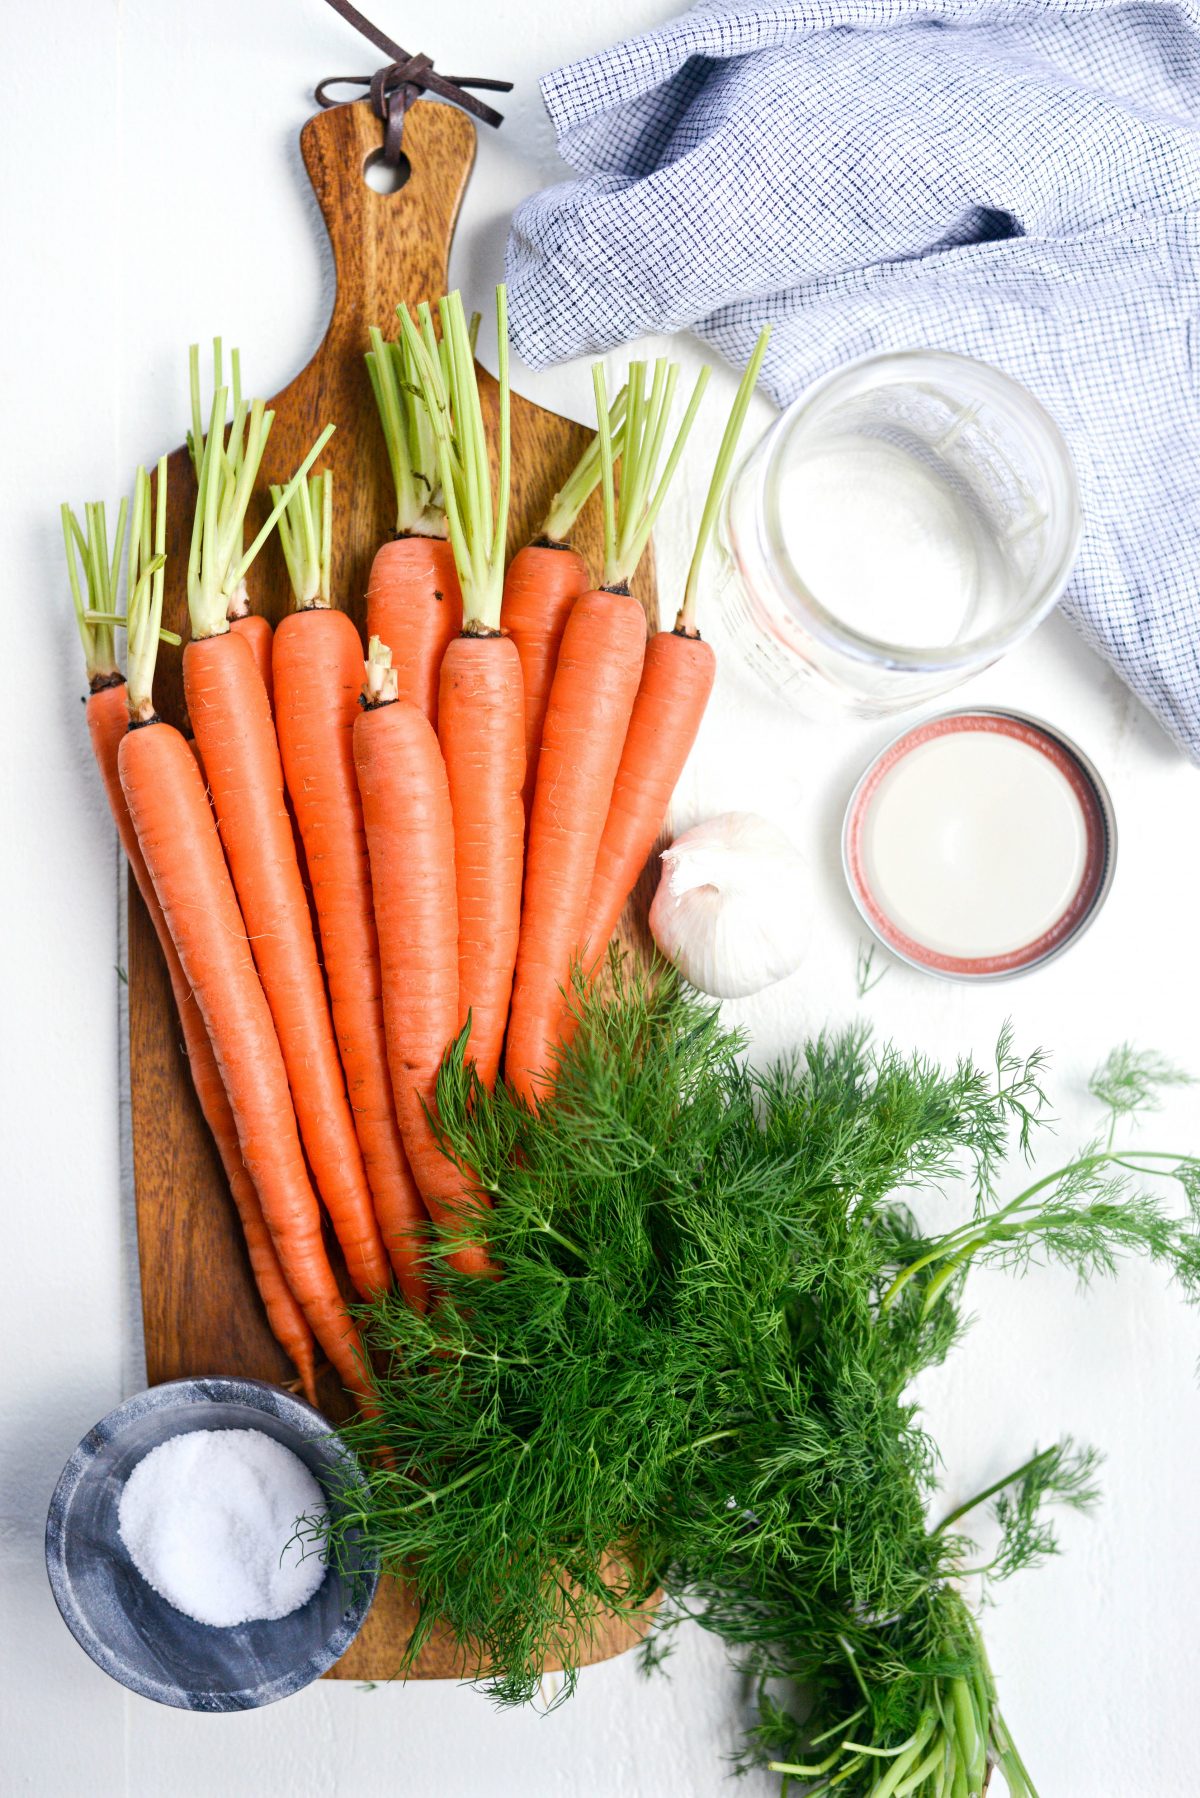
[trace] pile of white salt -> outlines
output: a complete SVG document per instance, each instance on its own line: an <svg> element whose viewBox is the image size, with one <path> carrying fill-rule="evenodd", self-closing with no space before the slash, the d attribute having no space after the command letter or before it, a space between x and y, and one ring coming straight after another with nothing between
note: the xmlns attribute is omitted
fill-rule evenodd
<svg viewBox="0 0 1200 1798"><path fill-rule="evenodd" d="M326 1507L321 1488L305 1464L288 1448L255 1428L184 1431L152 1450L135 1467L124 1486L118 1506L118 1531L139 1573L169 1604L202 1624L228 1628L251 1620L280 1619L303 1605L321 1585L326 1570L319 1553L296 1538L297 1520L322 1518Z"/></svg>

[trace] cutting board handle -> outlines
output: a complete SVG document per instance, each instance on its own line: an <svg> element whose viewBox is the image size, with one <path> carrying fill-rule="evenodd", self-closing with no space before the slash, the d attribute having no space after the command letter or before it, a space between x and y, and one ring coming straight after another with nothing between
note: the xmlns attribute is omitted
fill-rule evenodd
<svg viewBox="0 0 1200 1798"><path fill-rule="evenodd" d="M330 237L338 285L329 335L352 337L361 354L365 325L378 324L390 337L394 327L393 307L403 298L412 304L446 290L449 247L476 149L476 129L464 112L426 99L413 105L405 119L404 150L409 166L408 178L392 193L380 193L366 183L365 168L382 148L383 127L366 100L325 109L307 121L301 133L302 156Z"/></svg>

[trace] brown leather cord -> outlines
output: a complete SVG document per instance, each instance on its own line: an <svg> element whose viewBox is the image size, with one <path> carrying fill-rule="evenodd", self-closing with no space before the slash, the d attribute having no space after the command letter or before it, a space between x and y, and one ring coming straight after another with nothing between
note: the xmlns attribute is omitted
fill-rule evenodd
<svg viewBox="0 0 1200 1798"><path fill-rule="evenodd" d="M324 109L340 103L327 92L333 87L348 85L367 89L372 108L385 127L382 159L387 167L397 168L401 161L404 116L409 108L426 90L454 103L482 122L498 128L504 116L465 90L473 88L502 92L512 91L512 82L479 77L451 77L438 75L426 54L410 55L362 15L348 0L326 0L339 15L393 60L370 76L327 77L315 89L315 99Z"/></svg>

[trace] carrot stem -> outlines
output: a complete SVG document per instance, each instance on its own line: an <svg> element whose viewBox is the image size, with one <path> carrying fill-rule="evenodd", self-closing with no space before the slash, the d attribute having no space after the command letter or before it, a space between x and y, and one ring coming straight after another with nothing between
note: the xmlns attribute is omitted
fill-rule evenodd
<svg viewBox="0 0 1200 1798"><path fill-rule="evenodd" d="M701 572L746 415L770 337L771 328L767 326L761 331L737 391L718 453L697 533L693 555L686 580L683 604L677 616L676 629L684 634L695 635L696 629L695 618Z"/></svg>
<svg viewBox="0 0 1200 1798"><path fill-rule="evenodd" d="M599 447L604 528L604 556L606 575L609 565L616 559L616 516L613 444L603 365L597 362L593 367L593 381L598 422L597 441ZM632 379L627 389L631 414L635 403L631 393Z"/></svg>
<svg viewBox="0 0 1200 1798"><path fill-rule="evenodd" d="M278 501L238 566L235 579L235 585L241 582L249 568L272 532L297 486L305 480L312 466L337 428L331 423L326 425L313 444L297 470L283 491Z"/></svg>
<svg viewBox="0 0 1200 1798"><path fill-rule="evenodd" d="M498 632L500 623L509 504L511 409L505 288L496 288L499 399L498 474L494 504L490 460L469 329L459 292L447 295L438 303L442 329L440 349L431 349L432 319L427 308L419 308L416 321L405 305L398 308L402 333L435 436L448 534L454 553L462 593L464 630L469 634Z"/></svg>
<svg viewBox="0 0 1200 1798"><path fill-rule="evenodd" d="M86 534L68 504L62 503L61 516L68 575L78 630L86 662L89 683L115 675L118 671L112 627L124 622L116 607L117 582L128 514L128 501L122 497L119 508L113 554L109 555L105 507L100 501L85 505ZM80 562L84 573L80 580Z"/></svg>
<svg viewBox="0 0 1200 1798"><path fill-rule="evenodd" d="M674 440L655 493L634 533L629 552L634 568L640 560L665 500L710 377L710 370L706 365L699 373L682 422ZM654 442L654 459L656 464L665 425L665 412Z"/></svg>
<svg viewBox="0 0 1200 1798"><path fill-rule="evenodd" d="M332 471L326 471L321 488L320 589L323 605L331 605L332 544L333 536Z"/></svg>
<svg viewBox="0 0 1200 1798"><path fill-rule="evenodd" d="M392 703L398 700L397 676L392 664L392 651L377 635L370 639L365 665L364 703L369 707Z"/></svg>
<svg viewBox="0 0 1200 1798"><path fill-rule="evenodd" d="M412 534L444 537L447 531L444 513L437 491L437 453L433 434L419 395L415 392L416 377L404 339L387 343L378 327L369 328L371 347L365 358L385 440L396 500L395 531L397 536Z"/></svg>
<svg viewBox="0 0 1200 1798"><path fill-rule="evenodd" d="M152 639L180 646L180 636L161 627L161 570L165 556L165 513L151 548L149 483L144 470L139 470L135 482L133 522L129 531L129 565L124 612L118 608L117 593L121 559L130 518L128 499L122 498L118 510L116 531L111 554L108 547L106 509L101 501L85 505L86 534L68 503L60 507L69 585L90 686L109 684L120 675L112 634L117 627L130 633L139 584L157 579L157 602L153 591L147 596L150 606L141 608L138 642L130 635L129 656L131 689L137 689L139 698L147 696L150 684L140 676L143 660L150 653L150 674L153 670ZM152 635L146 620L153 618Z"/></svg>
<svg viewBox="0 0 1200 1798"><path fill-rule="evenodd" d="M298 611L331 607L332 473L326 472L301 482L279 516L278 525L280 541ZM283 487L272 485L270 491L273 503L278 503L283 493Z"/></svg>
<svg viewBox="0 0 1200 1798"><path fill-rule="evenodd" d="M511 406L506 287L500 283L496 290L498 378L500 412L499 429L500 443L499 447L498 498L496 522L491 555L496 602L495 625L498 629L506 554L511 480ZM468 352L474 370L473 345L469 345Z"/></svg>
<svg viewBox="0 0 1200 1798"><path fill-rule="evenodd" d="M279 490L272 509L248 550L243 548L245 519L274 416L259 398L247 404L240 392L240 364L235 351L233 417L226 439L225 420L229 391L221 382L220 339L213 340L215 389L207 435L200 435L198 346L192 346L189 362L193 417L192 454L198 461L198 489L188 563L188 603L194 640L220 634L229 628L229 619L245 612L244 577L331 435L335 427L327 424L288 484Z"/></svg>
<svg viewBox="0 0 1200 1798"><path fill-rule="evenodd" d="M653 472L652 459L657 459L670 405L673 401L679 375L678 364L668 364L661 358L656 361L649 397L643 397L644 364L630 364L630 380L632 388L635 368L638 376L638 400L636 422L632 414L622 453L621 523L627 527L628 521L641 515L647 502Z"/></svg>
<svg viewBox="0 0 1200 1798"><path fill-rule="evenodd" d="M572 472L556 494L536 536L554 543L564 542L569 536L584 506L601 481L603 469L599 433L592 437ZM619 433L624 421L629 388L623 385L607 414L610 437L619 443Z"/></svg>
<svg viewBox="0 0 1200 1798"><path fill-rule="evenodd" d="M162 616L166 541L167 461L165 456L158 461L153 523L151 519L152 500L150 479L144 467L137 469L128 550L126 618L128 703L130 718L142 723L154 718L153 683Z"/></svg>
<svg viewBox="0 0 1200 1798"><path fill-rule="evenodd" d="M678 465L709 379L710 369L702 367L660 476L658 472L678 375L678 365L660 357L656 362L649 392L645 388L646 363L634 360L629 367L625 416L618 446L614 439L602 363L593 365L605 527L604 585L608 587L627 586L640 561ZM619 502L615 489L613 463L619 453L623 477Z"/></svg>
<svg viewBox="0 0 1200 1798"><path fill-rule="evenodd" d="M187 436L187 445L195 476L199 480L204 438L203 421L201 409L201 388L199 370L199 344L189 345L189 391L191 410L191 427ZM214 338L214 391L221 386L220 370L216 363L220 350L220 338Z"/></svg>

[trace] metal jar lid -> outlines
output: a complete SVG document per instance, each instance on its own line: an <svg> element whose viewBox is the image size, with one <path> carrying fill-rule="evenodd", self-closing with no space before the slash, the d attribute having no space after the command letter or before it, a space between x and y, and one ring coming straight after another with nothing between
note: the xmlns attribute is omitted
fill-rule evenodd
<svg viewBox="0 0 1200 1798"><path fill-rule="evenodd" d="M856 785L845 814L842 838L843 866L852 897L869 928L893 954L922 971L962 981L997 980L1028 972L1063 952L1094 919L1110 889L1115 867L1117 835L1112 800L1095 766L1069 738L1042 721L1014 711L982 707L937 715L905 730L872 761ZM872 841L890 797L904 790L911 856L933 898L931 911L970 913L972 845L985 844L988 854L1019 880L1022 859L1038 853L1036 832L1021 832L1019 787L972 792L971 763L993 758L998 740L1042 760L1024 762L1030 777L1047 795L1056 791L1076 833L1075 858L1061 901L1017 942L999 932L989 945L984 924L973 942L967 925L956 942L938 932L888 892L873 861ZM942 746L961 738L972 738L958 775L947 782ZM1013 773L1019 775L1024 755L1013 757Z"/></svg>

